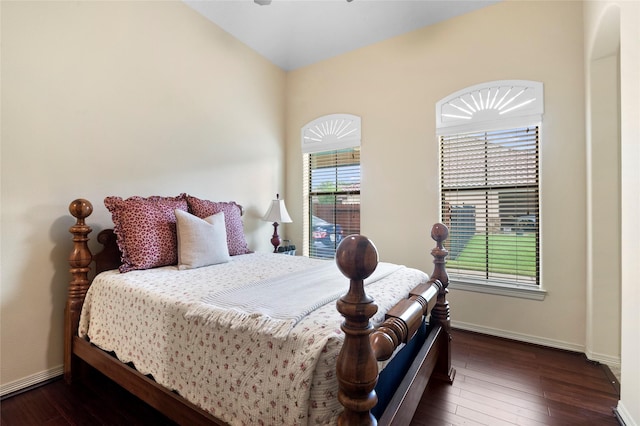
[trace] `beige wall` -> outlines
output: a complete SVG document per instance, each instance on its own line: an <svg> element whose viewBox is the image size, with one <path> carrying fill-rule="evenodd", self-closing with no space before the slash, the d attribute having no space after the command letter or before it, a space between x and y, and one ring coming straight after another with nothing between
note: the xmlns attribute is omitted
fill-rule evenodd
<svg viewBox="0 0 640 426"><path fill-rule="evenodd" d="M591 98L588 104L590 108L589 133L587 149L589 159L587 163L588 174L587 203L588 218L587 229L588 240L587 281L588 301L587 308L587 353L593 357L603 353L615 354L619 358L620 338L620 167L619 101L619 58L617 52L606 57L595 59L591 62L591 71L588 75ZM597 314L603 305L610 309L610 314L605 316Z"/></svg>
<svg viewBox="0 0 640 426"><path fill-rule="evenodd" d="M246 207L245 225L251 249L269 250L270 225L259 219L277 191L283 192L285 73L180 2L2 2L2 123L1 380L3 392L12 389L13 383L41 379L62 364L63 314L68 278L66 261L72 244L67 230L73 221L67 210L71 200L81 196L94 202L94 214L89 221L95 234L111 221L101 201L108 195L172 195L184 192L215 200L236 200Z"/></svg>
<svg viewBox="0 0 640 426"><path fill-rule="evenodd" d="M382 260L395 261L430 270L430 225L438 220L438 156L434 112L436 102L447 95L474 84L500 79L524 79L544 82L545 109L541 142L542 239L542 286L549 292L543 302L453 290L450 298L455 325L572 349L584 350L586 293L585 284L585 145L583 32L581 2L551 2L505 2L289 73L287 81L287 186L288 205L295 222L300 220L302 199L299 130L309 120L331 113L350 113L362 116L362 232L375 241ZM300 233L292 240L302 240Z"/></svg>
<svg viewBox="0 0 640 426"><path fill-rule="evenodd" d="M621 398L616 408L626 425L640 425L640 367L638 361L640 357L640 341L637 334L640 329L640 292L638 284L640 251L640 222L640 198L638 194L640 183L640 2L628 1L592 1L585 4L585 35L586 57L585 67L591 80L587 87L588 111L591 115L589 126L591 130L588 141L595 151L598 147L599 130L609 124L610 112L603 112L598 109L603 99L602 88L615 80L619 85L619 113L617 117L619 134L619 190L621 213L619 220L620 238L617 242L620 253L619 263L611 262L611 268L619 268L620 284L621 361ZM600 304L593 303L594 329L601 326L599 318L603 317ZM612 54L617 57L615 67L606 64L611 58ZM594 158L593 166L596 170L600 160ZM611 70L618 75L610 76ZM603 71L607 79L603 82Z"/></svg>
<svg viewBox="0 0 640 426"><path fill-rule="evenodd" d="M599 42L596 51L585 42L587 127L586 143L587 161L587 319L586 352L590 358L599 358L599 354L605 353L615 354L618 359L620 355L620 232L621 207L620 192L620 119L619 36L606 46ZM610 25L617 27L612 31L619 35L619 15L613 16ZM607 307L607 315L600 315L602 305Z"/></svg>

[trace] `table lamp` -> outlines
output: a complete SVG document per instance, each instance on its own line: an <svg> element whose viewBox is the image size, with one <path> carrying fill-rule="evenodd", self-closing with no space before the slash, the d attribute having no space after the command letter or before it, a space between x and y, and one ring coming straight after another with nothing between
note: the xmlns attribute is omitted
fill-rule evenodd
<svg viewBox="0 0 640 426"><path fill-rule="evenodd" d="M264 215L263 220L266 221L273 222L274 231L271 240L271 242L274 247L274 253L277 253L277 249L281 242L280 238L278 234L277 229L280 223L291 223L292 220L288 213L285 205L284 200L279 198L279 194L277 194L276 199L272 200L271 204L266 214Z"/></svg>

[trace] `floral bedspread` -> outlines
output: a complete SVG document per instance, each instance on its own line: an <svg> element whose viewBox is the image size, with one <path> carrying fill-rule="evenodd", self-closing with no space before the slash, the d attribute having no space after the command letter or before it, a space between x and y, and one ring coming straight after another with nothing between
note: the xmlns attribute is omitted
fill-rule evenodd
<svg viewBox="0 0 640 426"><path fill-rule="evenodd" d="M122 362L132 362L141 373L152 375L156 381L232 425L284 424L289 425L333 424L342 409L337 399L336 359L344 336L339 327L343 319L332 302L312 312L296 324L285 340L266 334L250 334L194 318L187 319L186 313L213 291L231 289L248 282L267 279L306 269L328 261L268 253L255 253L232 257L232 262L195 269L181 271L172 266L121 274L116 271L104 272L96 277L87 294L80 321L79 335L90 337L92 343L105 350L114 352ZM367 286L367 294L373 297L379 308L373 322L382 322L385 312L420 282L429 278L422 271L403 267L391 275ZM345 293L349 283L345 277Z"/></svg>

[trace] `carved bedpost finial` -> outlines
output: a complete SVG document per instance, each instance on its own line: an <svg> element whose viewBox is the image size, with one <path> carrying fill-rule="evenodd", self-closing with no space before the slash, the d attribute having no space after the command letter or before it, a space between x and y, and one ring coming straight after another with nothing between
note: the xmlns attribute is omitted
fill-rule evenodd
<svg viewBox="0 0 640 426"><path fill-rule="evenodd" d="M92 230L84 221L93 211L92 203L84 199L76 199L69 205L69 212L76 218L76 222L69 230L73 237L73 248L69 258L70 272L72 277L69 285L67 301L65 311L64 375L67 382L71 382L72 340L77 334L81 309L89 284L88 275L92 258L87 242L89 240L88 235Z"/></svg>
<svg viewBox="0 0 640 426"><path fill-rule="evenodd" d="M449 279L445 266L446 261L445 259L449 252L443 247L443 241L447 239L449 232L447 226L441 223L437 223L433 225L431 232L431 236L436 242L436 247L430 252L434 258L433 262L434 264L434 270L431 276L432 280L439 280L443 285L445 289L448 287Z"/></svg>
<svg viewBox="0 0 640 426"><path fill-rule="evenodd" d="M69 211L77 220L77 224L83 225L85 224L84 219L92 214L93 208L92 204L88 200L84 199L76 199L70 203L69 207Z"/></svg>
<svg viewBox="0 0 640 426"><path fill-rule="evenodd" d="M344 318L341 328L345 334L344 342L338 357L336 372L339 384L338 399L344 408L338 420L338 425L376 425L377 421L370 411L377 403L377 396L374 390L378 376L377 362L369 342L369 336L373 329L369 319L377 312L377 307L365 293L363 280L370 276L378 265L378 253L373 243L364 236L350 235L341 242L336 253L336 261L339 269L350 281L350 290L337 301L337 308Z"/></svg>

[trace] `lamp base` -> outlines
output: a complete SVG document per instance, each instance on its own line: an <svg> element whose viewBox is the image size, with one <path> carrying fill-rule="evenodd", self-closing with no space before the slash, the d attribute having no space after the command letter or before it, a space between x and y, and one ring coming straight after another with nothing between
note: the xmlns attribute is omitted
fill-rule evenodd
<svg viewBox="0 0 640 426"><path fill-rule="evenodd" d="M281 240L277 232L277 229L279 225L277 222L273 222L274 232L271 239L271 243L274 247L274 249L273 253L277 253L277 250L281 243Z"/></svg>

